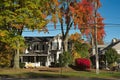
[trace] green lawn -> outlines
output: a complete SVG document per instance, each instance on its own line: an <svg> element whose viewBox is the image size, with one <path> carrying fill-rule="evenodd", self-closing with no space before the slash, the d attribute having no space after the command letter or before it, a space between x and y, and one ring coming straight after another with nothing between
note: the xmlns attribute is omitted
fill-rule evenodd
<svg viewBox="0 0 120 80"><path fill-rule="evenodd" d="M62 69L62 74L61 71L60 67L58 70L58 68L56 69L53 68L53 69L46 68L42 69L38 68L40 69L0 69L0 76L2 77L6 77L21 78L34 78L45 77L49 77L47 78L52 77L67 77L65 78L70 77L85 77L96 78L111 79L119 79L120 77L120 72L105 71L100 71L100 73L98 74L95 73L95 70L89 71L90 72L84 71L77 71L70 69L64 68L66 69Z"/></svg>

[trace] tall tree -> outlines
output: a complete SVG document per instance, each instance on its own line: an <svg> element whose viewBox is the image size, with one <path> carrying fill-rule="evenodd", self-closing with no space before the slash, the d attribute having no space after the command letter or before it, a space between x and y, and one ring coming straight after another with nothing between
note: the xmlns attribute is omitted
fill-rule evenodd
<svg viewBox="0 0 120 80"><path fill-rule="evenodd" d="M87 38L90 36L92 36L93 38L94 34L95 20L95 16L93 15L94 11L94 7L95 8L93 4L93 2L96 2L98 4L97 8L101 7L100 6L100 1L98 0L79 0L81 1L77 0L55 0L55 3L60 4L58 5L55 7L54 6L55 13L53 19L52 17L52 21L56 24L58 19L59 23L60 21L61 27L60 25L61 29L61 30L63 38L63 50L66 51L67 51L67 46L66 41L67 43L67 38L69 31L74 24L74 28L79 27L77 28L81 30L80 31L82 34L83 35L87 36ZM97 14L98 27L99 31L97 33L98 37L99 36L98 40L101 40L103 37L105 33L104 30L104 24L102 22L103 19L99 14L98 12ZM63 25L66 24L66 26Z"/></svg>
<svg viewBox="0 0 120 80"><path fill-rule="evenodd" d="M74 24L75 26L78 25L78 27L83 35L85 35L87 38L92 37L94 38L95 34L95 30L94 29L96 24L97 24L97 28L98 30L97 34L98 38L97 39L98 41L103 40L104 34L105 36L104 25L103 20L104 20L98 12L95 12L95 9L97 8L98 9L101 5L99 0L82 0L81 3L75 4L73 6L73 3L70 7L70 9L73 14L73 16L72 14L74 20ZM97 7L96 8L94 4L95 3L97 3ZM80 12L82 11L83 13ZM94 22L96 21L97 23ZM81 9L78 9L79 8Z"/></svg>
<svg viewBox="0 0 120 80"><path fill-rule="evenodd" d="M22 44L19 43L23 43L24 39L20 37L23 37L21 36L24 29L28 29L33 31L36 30L41 31L41 29L44 30L46 30L45 27L48 22L47 18L46 18L49 13L50 13L50 8L48 3L52 2L52 0L0 0L0 37L3 37L0 40L2 42L4 42L11 45L15 52L14 57L15 57L14 62L14 66L15 68L19 68L19 54L20 48ZM4 34L4 33L8 33L9 34Z"/></svg>

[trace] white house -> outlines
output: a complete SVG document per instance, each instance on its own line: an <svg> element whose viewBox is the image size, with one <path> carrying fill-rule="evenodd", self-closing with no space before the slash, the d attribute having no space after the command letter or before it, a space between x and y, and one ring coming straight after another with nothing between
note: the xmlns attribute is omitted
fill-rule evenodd
<svg viewBox="0 0 120 80"><path fill-rule="evenodd" d="M21 54L20 57L20 61L21 63L25 63L25 67L27 68L28 67L36 67L45 66L49 67L50 66L52 62L58 62L59 56L59 54L61 54L63 50L62 49L62 38L60 34L54 37L25 37L26 44L28 47L26 48L25 53Z"/></svg>

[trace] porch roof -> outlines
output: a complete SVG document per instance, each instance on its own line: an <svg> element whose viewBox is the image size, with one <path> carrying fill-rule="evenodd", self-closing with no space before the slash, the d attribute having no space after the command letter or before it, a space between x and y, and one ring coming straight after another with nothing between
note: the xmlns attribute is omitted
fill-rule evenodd
<svg viewBox="0 0 120 80"><path fill-rule="evenodd" d="M29 53L27 54L20 54L20 56L48 56L48 54L41 54L33 53Z"/></svg>

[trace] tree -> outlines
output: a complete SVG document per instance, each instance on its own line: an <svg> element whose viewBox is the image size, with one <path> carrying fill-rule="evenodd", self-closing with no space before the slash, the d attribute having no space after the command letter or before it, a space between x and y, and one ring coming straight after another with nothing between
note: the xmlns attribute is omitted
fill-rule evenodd
<svg viewBox="0 0 120 80"><path fill-rule="evenodd" d="M71 42L72 40L72 50L73 62L78 58L89 58L89 53L90 45L81 38L82 35L76 32L75 34L71 34L70 39Z"/></svg>
<svg viewBox="0 0 120 80"><path fill-rule="evenodd" d="M118 57L118 54L116 50L112 48L110 48L106 50L105 53L106 59L109 65L110 64L111 64L117 61Z"/></svg>
<svg viewBox="0 0 120 80"><path fill-rule="evenodd" d="M68 52L63 52L63 54L60 54L59 61L59 62L61 65L59 66L64 67L68 67L68 64L69 66L72 62L72 57L70 53Z"/></svg>
<svg viewBox="0 0 120 80"><path fill-rule="evenodd" d="M13 53L11 49L9 49L8 45L6 43L0 42L0 67L10 67L11 66L11 62L13 54L11 53Z"/></svg>
<svg viewBox="0 0 120 80"><path fill-rule="evenodd" d="M98 38L97 39L98 41L103 40L103 38L105 34L104 29L104 25L103 20L104 20L98 12L95 12L96 7L98 9L101 5L99 0L82 0L82 2L80 3L74 4L76 3L72 4L71 3L70 9L73 14L72 16L74 20L74 24L75 26L78 25L78 27L83 35L86 35L87 38L94 38L95 34L95 32L94 28L97 23L97 28L98 30L97 34ZM97 7L94 6L94 3L97 3ZM96 24L95 22L96 20L97 22ZM80 9L77 8L81 7L80 8ZM82 12L84 13L79 13ZM80 15L82 14L83 16Z"/></svg>
<svg viewBox="0 0 120 80"><path fill-rule="evenodd" d="M19 35L16 35L15 37L13 32L9 32L7 30L2 31L0 30L1 33L2 33L2 37L0 39L1 44L3 44L4 46L2 46L5 51L2 51L2 53L6 54L6 57L7 55L11 55L11 57L12 57L12 55L14 55L15 56L14 59L15 61L14 61L14 64L16 64L16 65L14 65L15 69L16 67L19 67L19 53L20 53L20 51L23 51L25 45L24 45L24 38ZM9 52L6 54L6 52ZM13 54L14 51L14 54ZM19 51L19 50L21 50ZM11 59L12 60L12 58ZM11 54L10 53L11 53Z"/></svg>
<svg viewBox="0 0 120 80"><path fill-rule="evenodd" d="M0 38L1 36L0 41L5 43L11 46L8 47L11 47L14 51L14 66L15 68L19 68L19 59L20 47L24 47L22 45L24 42L23 37L21 36L24 29L28 29L33 31L36 30L41 31L41 29L46 31L45 27L48 22L47 18L45 17L50 14L51 8L50 10L50 5L47 3L50 3L55 0L41 0L43 1L39 0L0 0ZM5 34L6 33L8 34Z"/></svg>
<svg viewBox="0 0 120 80"><path fill-rule="evenodd" d="M87 43L75 43L75 48L78 53L79 53L82 58L89 58L89 51L88 51L90 47L91 46Z"/></svg>
<svg viewBox="0 0 120 80"><path fill-rule="evenodd" d="M104 29L104 25L102 21L103 21L103 19L97 11L100 6L101 6L100 1L101 0L82 0L82 4L84 4L82 7L80 3L79 5L80 9L80 11L74 11L79 7L76 5L71 5L71 10L74 14L73 17L77 15L78 15L78 18L74 18L76 19L73 21L78 21L80 20L79 24L78 22L77 24L80 29L81 33L87 37L87 38L91 37L92 44L93 50L95 47L96 59L96 73L99 73L99 63L97 46L97 42L103 39L103 38L105 34ZM79 12L82 10L83 11L83 15L84 15L83 17L79 16ZM84 13L84 12L86 12L86 16ZM84 22L81 21L82 18ZM85 6L86 8L86 9L84 8Z"/></svg>
<svg viewBox="0 0 120 80"><path fill-rule="evenodd" d="M80 1L76 0L70 1L72 0L56 0L55 4L56 3L60 2L59 3L59 5L55 7L54 11L55 10L56 10L54 14L54 18L52 18L55 24L58 22L56 21L59 21L61 25L60 28L61 26L61 30L63 38L63 50L66 51L67 51L67 46L66 41L67 43L67 38L69 31L73 25L74 23L74 27L75 29L78 25L78 29L80 29L80 33L81 31L82 35L86 35L87 37L87 38L91 35L92 37L96 36L94 35L95 19L96 19L94 15L93 16L94 11L94 7L95 8L93 4L93 2L96 2L98 4L97 8L101 7L100 6L100 1L98 0L82 0ZM103 18L98 14L100 13L97 13L97 18L98 24L97 22L99 31L97 34L99 37L98 41L99 39L100 41L103 37L105 33L104 34L104 29L103 25L104 25L102 22ZM66 24L66 26L63 25Z"/></svg>
<svg viewBox="0 0 120 80"><path fill-rule="evenodd" d="M76 32L76 33L70 35L69 40L71 41L72 45L72 50L71 50L73 58L73 65L75 63L75 59L82 57L81 56L79 52L80 51L77 51L75 46L77 46L74 44L78 43L78 44L84 41L81 39L81 34L80 34Z"/></svg>

